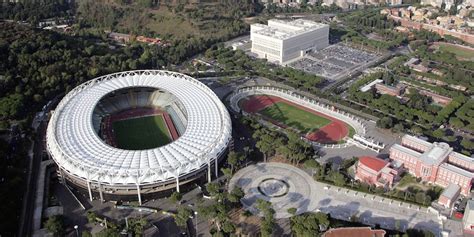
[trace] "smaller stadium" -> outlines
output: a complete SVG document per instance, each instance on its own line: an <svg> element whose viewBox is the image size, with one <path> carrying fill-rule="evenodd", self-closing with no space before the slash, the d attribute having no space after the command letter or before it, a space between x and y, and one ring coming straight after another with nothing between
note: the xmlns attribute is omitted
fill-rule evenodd
<svg viewBox="0 0 474 237"><path fill-rule="evenodd" d="M241 100L239 106L246 112L260 115L261 116L272 123L280 127L293 129L304 135L309 140L324 144L341 143L344 138L353 136L355 130L350 126L340 120L291 102L280 97L268 95L253 95Z"/></svg>
<svg viewBox="0 0 474 237"><path fill-rule="evenodd" d="M356 120L344 114L338 112L335 108L317 103L312 103L306 98L292 94L288 94L286 90L269 87L265 89L259 88L246 88L230 97L234 102L234 109L240 110L246 113L255 115L281 128L291 129L299 133L308 140L322 145L331 144L340 144L344 143L355 135L358 130L361 134L365 133L365 128Z"/></svg>

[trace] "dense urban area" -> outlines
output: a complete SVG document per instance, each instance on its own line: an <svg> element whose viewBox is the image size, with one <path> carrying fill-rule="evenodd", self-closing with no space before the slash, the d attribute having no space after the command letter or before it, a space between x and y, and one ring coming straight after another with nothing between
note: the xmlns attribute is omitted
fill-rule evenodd
<svg viewBox="0 0 474 237"><path fill-rule="evenodd" d="M467 0L209 0L0 0L0 214L0 236L287 236L434 236L474 236L474 202L472 188L474 174L474 2Z"/></svg>

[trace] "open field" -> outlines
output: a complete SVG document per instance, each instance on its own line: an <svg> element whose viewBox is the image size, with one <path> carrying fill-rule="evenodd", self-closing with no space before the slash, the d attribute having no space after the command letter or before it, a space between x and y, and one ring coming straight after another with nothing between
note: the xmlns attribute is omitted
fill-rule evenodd
<svg viewBox="0 0 474 237"><path fill-rule="evenodd" d="M458 57L466 60L470 60L474 59L474 50L470 50L459 47L453 46L455 45L445 44L441 44L443 45L439 45L439 50L447 52L450 52L454 54Z"/></svg>
<svg viewBox="0 0 474 237"><path fill-rule="evenodd" d="M112 126L114 131L116 141L119 148L131 150L138 150L154 148L165 145L171 142L170 134L162 115L157 115L155 116L150 116L117 121L113 122Z"/></svg>
<svg viewBox="0 0 474 237"><path fill-rule="evenodd" d="M278 102L258 112L271 119L282 123L290 127L292 127L304 133L308 133L327 125L332 122L330 120L316 115L307 111L298 108L288 104L284 102Z"/></svg>
<svg viewBox="0 0 474 237"><path fill-rule="evenodd" d="M296 129L309 140L321 143L328 144L340 143L346 137L355 135L355 131L352 127L337 119L326 115L322 113L291 102L279 97L266 95L257 95L248 97L240 102L240 105L243 110L249 113L259 114L264 118L278 126L283 127L290 127Z"/></svg>

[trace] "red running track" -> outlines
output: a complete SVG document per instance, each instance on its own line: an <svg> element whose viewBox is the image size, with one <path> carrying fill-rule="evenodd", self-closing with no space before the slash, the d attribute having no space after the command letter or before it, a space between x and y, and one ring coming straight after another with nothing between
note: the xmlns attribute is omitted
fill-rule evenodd
<svg viewBox="0 0 474 237"><path fill-rule="evenodd" d="M336 143L346 137L349 133L348 125L342 121L319 112L313 110L303 106L297 104L284 99L280 97L265 95L254 95L246 98L240 105L245 112L252 113L257 113L261 110L274 104L278 102L283 102L321 117L331 120L331 123L323 127L316 131L306 134L305 137L310 140L325 144L329 144ZM275 123L275 120L270 122Z"/></svg>

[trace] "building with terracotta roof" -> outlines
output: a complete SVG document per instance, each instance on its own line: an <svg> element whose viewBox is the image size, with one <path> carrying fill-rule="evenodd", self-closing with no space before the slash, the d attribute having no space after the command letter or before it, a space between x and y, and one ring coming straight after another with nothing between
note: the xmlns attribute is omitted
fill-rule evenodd
<svg viewBox="0 0 474 237"><path fill-rule="evenodd" d="M424 181L438 185L443 187L447 187L451 184L457 184L461 189L461 194L468 195L470 192L474 175L474 158L455 152L447 143L439 142L431 143L410 135L405 135L402 139L401 144L394 144L390 149L390 159L394 160L403 165L406 170L413 175L420 178Z"/></svg>
<svg viewBox="0 0 474 237"><path fill-rule="evenodd" d="M330 229L321 236L326 237L349 237L347 236L356 237L384 237L386 233L385 230L379 230L381 229L373 230L369 227L343 227L345 228L340 228Z"/></svg>
<svg viewBox="0 0 474 237"><path fill-rule="evenodd" d="M393 96L399 96L404 93L405 88L406 86L401 83L397 84L397 86L393 87L394 86L390 86L383 84L379 83L375 85L375 87L378 93L383 94L387 94Z"/></svg>
<svg viewBox="0 0 474 237"><path fill-rule="evenodd" d="M426 90L420 90L419 93L426 96L430 97L434 102L440 105L445 106L451 103L452 99L448 97L437 94Z"/></svg>
<svg viewBox="0 0 474 237"><path fill-rule="evenodd" d="M356 167L355 179L379 187L390 188L394 185L392 184L397 181L400 175L400 171L396 168L389 162L375 157L368 156L364 156L359 158Z"/></svg>

